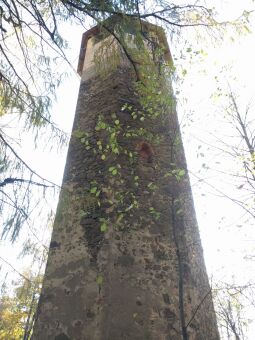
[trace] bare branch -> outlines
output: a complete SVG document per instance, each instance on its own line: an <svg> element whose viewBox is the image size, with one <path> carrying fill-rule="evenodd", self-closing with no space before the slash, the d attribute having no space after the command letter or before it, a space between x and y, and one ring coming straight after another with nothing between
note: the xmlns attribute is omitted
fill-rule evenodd
<svg viewBox="0 0 255 340"><path fill-rule="evenodd" d="M54 185L49 186L42 183L35 182L31 180L29 180L18 178L6 178L4 181L0 182L0 187L2 187L6 185L16 183L16 182L23 183L27 183L35 185L45 187L43 188L54 187Z"/></svg>
<svg viewBox="0 0 255 340"><path fill-rule="evenodd" d="M33 282L25 276L16 269L15 269L13 265L11 264L6 260L0 256L0 259L9 266L17 273L27 281L31 283Z"/></svg>

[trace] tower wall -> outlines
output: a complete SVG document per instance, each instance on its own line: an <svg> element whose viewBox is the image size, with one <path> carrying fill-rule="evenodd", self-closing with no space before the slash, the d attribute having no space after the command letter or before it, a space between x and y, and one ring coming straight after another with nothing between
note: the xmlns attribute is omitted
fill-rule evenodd
<svg viewBox="0 0 255 340"><path fill-rule="evenodd" d="M105 72L99 73L95 60L95 52L102 43L111 48L119 48L109 36L96 43L100 30L95 28L84 36L80 61L81 82L72 136L69 147L61 194L54 226L47 266L34 330L33 339L80 340L150 340L215 340L219 339L210 291L196 219L174 100L170 89L157 106L155 102L163 93L146 93L150 85L137 82L137 75L120 48L121 57L112 63L105 57ZM139 85L148 101L153 100L152 106L145 104L139 91Z"/></svg>

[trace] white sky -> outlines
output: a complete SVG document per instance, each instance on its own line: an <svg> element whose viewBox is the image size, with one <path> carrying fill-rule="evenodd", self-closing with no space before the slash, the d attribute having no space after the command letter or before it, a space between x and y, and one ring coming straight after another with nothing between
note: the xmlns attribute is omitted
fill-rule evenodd
<svg viewBox="0 0 255 340"><path fill-rule="evenodd" d="M222 119L219 109L220 102L214 101L210 98L215 91L217 86L215 75L219 76L219 84L224 87L227 81L240 94L242 106L254 96L255 62L255 32L234 42L228 40L221 46L210 46L203 40L196 42L191 40L190 44L194 50L202 48L206 52L207 56L189 58L191 54L187 54L186 60L176 60L177 69L182 67L188 70L184 83L180 85L180 96L178 110L183 126L183 138L189 170L200 177L204 178L208 175L205 170L199 174L203 163L210 164L220 161L223 170L233 166L233 164L224 164L227 160L222 156L214 154L203 145L200 151L204 153L205 157L197 157L198 147L201 143L199 140L205 141L210 144L215 142L210 133L222 134ZM251 280L255 281L255 261L248 261L244 259L245 254L254 254L255 230L254 222L244 223L245 218L239 219L245 213L230 201L213 195L214 190L202 183L198 183L196 178L190 174L198 221L201 233L208 273L214 280L231 281L241 284ZM65 150L61 154L51 153L39 149L35 152L31 147L31 139L27 137L27 146L22 152L26 161L45 178L60 183L62 176L65 160ZM70 132L75 109L79 85L79 79L73 71L72 76L63 83L58 91L57 102L53 111L54 120L65 130ZM81 36L85 29L74 27L66 27L64 34L71 43L68 55L76 69L80 46ZM222 18L226 12L228 18L238 16L243 9L248 9L255 6L252 1L212 1L221 5ZM15 258L19 247L12 248L3 240L1 244L0 255L18 268L27 261L25 260L17 262ZM211 182L230 192L232 189L224 183L224 178L220 175ZM169 46L173 55L178 57L180 53L180 46ZM253 325L247 338L251 340L255 338L255 329ZM253 28L255 28L255 21L253 16ZM182 52L185 56L185 50L188 46ZM241 228L236 226L242 224ZM209 1L208 6L213 2Z"/></svg>

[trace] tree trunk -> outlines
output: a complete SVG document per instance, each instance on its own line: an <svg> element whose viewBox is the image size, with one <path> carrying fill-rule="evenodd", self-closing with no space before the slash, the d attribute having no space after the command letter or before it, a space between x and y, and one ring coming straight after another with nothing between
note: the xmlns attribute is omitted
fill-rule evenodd
<svg viewBox="0 0 255 340"><path fill-rule="evenodd" d="M219 338L213 306L194 209L184 153L172 92L159 104L161 111L157 112L141 100L135 74L131 65L122 61L113 66L105 59L106 72L99 74L94 55L98 47L94 39L100 34L95 29L86 34L82 42L87 54L82 54L83 71L72 137L70 142L62 189L54 227L44 282L32 339L37 340L53 339L58 340L157 340L218 340ZM139 82L144 91L150 86ZM152 95L147 94L143 96L150 102Z"/></svg>

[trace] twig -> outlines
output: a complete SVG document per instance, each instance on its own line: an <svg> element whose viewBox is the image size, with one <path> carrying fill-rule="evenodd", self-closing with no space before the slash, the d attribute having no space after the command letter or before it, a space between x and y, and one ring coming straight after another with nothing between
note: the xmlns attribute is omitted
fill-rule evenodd
<svg viewBox="0 0 255 340"><path fill-rule="evenodd" d="M15 183L16 182L27 183L39 186L43 186L45 188L54 187L54 185L49 186L45 184L32 181L33 180L29 180L18 178L7 178L2 182L0 182L0 187L2 187L6 185Z"/></svg>
<svg viewBox="0 0 255 340"><path fill-rule="evenodd" d="M211 293L212 289L210 287L210 289L205 295L198 305L197 306L191 318L188 322L186 326L185 325L186 330L191 323L195 317L198 311L206 299L209 295Z"/></svg>
<svg viewBox="0 0 255 340"><path fill-rule="evenodd" d="M0 139L11 151L18 160L33 174L40 178L40 179L53 185L54 186L60 187L60 186L44 178L38 174L22 159L16 152L12 147L5 139L0 133Z"/></svg>
<svg viewBox="0 0 255 340"><path fill-rule="evenodd" d="M17 273L26 280L31 283L33 282L25 276L13 267L10 263L0 256L0 259L8 265Z"/></svg>

